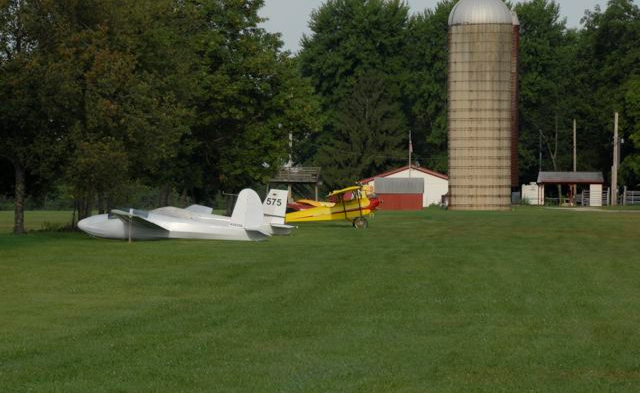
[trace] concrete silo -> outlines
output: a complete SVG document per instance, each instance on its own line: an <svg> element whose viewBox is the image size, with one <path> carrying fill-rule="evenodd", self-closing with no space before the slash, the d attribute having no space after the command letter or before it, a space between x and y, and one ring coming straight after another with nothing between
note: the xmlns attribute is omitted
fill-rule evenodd
<svg viewBox="0 0 640 393"><path fill-rule="evenodd" d="M514 91L514 16L501 0L461 0L453 9L449 19L449 207L454 210L505 210L510 208L512 176L512 147Z"/></svg>

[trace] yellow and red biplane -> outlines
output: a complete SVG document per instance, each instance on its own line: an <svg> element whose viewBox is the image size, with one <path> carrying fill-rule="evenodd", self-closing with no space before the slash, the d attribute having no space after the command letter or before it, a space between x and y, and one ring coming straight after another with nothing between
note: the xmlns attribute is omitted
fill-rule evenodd
<svg viewBox="0 0 640 393"><path fill-rule="evenodd" d="M364 187L359 185L345 188L331 192L328 196L329 202L324 202L309 200L297 200L296 203L289 205L290 208L297 210L286 214L285 219L286 223L340 220L344 219L351 222L354 227L359 228L366 228L368 224L367 216L374 212L380 203L380 200L374 195L368 197Z"/></svg>

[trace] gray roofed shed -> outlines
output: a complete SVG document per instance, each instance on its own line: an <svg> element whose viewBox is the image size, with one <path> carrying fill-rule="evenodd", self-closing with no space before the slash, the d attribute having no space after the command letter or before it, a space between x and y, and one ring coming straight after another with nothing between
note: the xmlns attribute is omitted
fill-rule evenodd
<svg viewBox="0 0 640 393"><path fill-rule="evenodd" d="M540 184L604 184L604 178L602 172L539 172L537 183Z"/></svg>

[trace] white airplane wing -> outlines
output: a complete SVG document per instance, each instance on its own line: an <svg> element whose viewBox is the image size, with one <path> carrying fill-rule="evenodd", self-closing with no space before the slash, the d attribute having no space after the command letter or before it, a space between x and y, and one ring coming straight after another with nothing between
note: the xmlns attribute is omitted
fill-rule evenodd
<svg viewBox="0 0 640 393"><path fill-rule="evenodd" d="M115 209L111 210L111 214L117 217L124 222L127 223L131 222L134 225L156 230L164 231L168 232L167 229L159 225L148 220L146 216L146 212L133 209L129 212Z"/></svg>

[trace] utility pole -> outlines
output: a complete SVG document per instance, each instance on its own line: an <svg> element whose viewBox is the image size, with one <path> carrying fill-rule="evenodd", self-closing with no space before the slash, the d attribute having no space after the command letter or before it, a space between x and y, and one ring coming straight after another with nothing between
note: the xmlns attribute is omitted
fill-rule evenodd
<svg viewBox="0 0 640 393"><path fill-rule="evenodd" d="M289 167L293 167L292 153L293 149L293 135L292 131L289 131L289 159L287 165Z"/></svg>
<svg viewBox="0 0 640 393"><path fill-rule="evenodd" d="M577 170L577 122L575 118L573 121L573 172L575 173ZM577 190L577 185L573 183L572 188L572 192L571 201L572 205L575 205L575 201Z"/></svg>
<svg viewBox="0 0 640 393"><path fill-rule="evenodd" d="M542 166L542 132L543 131L539 130L539 172L541 172Z"/></svg>
<svg viewBox="0 0 640 393"><path fill-rule="evenodd" d="M617 182L619 159L619 147L618 124L619 114L615 111L614 120L614 129L613 152L613 164L612 169L611 192L611 205L616 207L617 203L617 189L618 185Z"/></svg>
<svg viewBox="0 0 640 393"><path fill-rule="evenodd" d="M575 118L573 121L573 171L576 172L577 170L577 146L576 148L577 140L577 123Z"/></svg>

